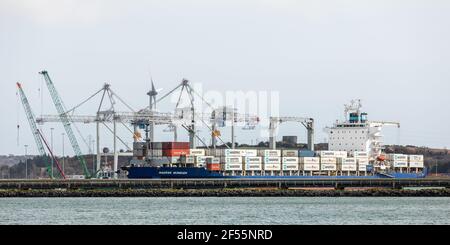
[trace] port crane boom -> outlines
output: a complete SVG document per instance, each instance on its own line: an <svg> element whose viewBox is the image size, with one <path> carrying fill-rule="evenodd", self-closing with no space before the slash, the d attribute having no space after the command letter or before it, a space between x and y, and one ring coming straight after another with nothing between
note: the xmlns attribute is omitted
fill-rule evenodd
<svg viewBox="0 0 450 245"><path fill-rule="evenodd" d="M283 123L284 122L297 122L302 124L307 130L307 141L308 149L312 151L314 150L314 119L312 118L294 117L270 117L269 130L269 148L274 149L276 149L275 131L279 124Z"/></svg>
<svg viewBox="0 0 450 245"><path fill-rule="evenodd" d="M18 88L23 107L31 129L34 139L38 149L40 155L44 156L46 153L37 127L35 117L27 98L24 92L20 83L16 83L16 84Z"/></svg>
<svg viewBox="0 0 450 245"><path fill-rule="evenodd" d="M90 178L90 174L88 168L87 170L86 162L83 156L80 148L76 138L71 127L71 122L69 117L64 108L63 102L56 89L52 81L49 76L47 71L43 71L39 73L42 74L44 78L49 91L51 96L60 118L73 149L78 159L82 166L84 173L85 177Z"/></svg>
<svg viewBox="0 0 450 245"><path fill-rule="evenodd" d="M27 98L20 83L16 83L16 84L18 88L23 107L31 129L34 139L40 155L46 158L47 157L42 140L43 140L43 136L37 127L35 117ZM46 145L55 161L59 171L62 177L65 178L65 176L60 167L57 160L56 159L48 146ZM49 169L52 166L48 166Z"/></svg>
<svg viewBox="0 0 450 245"><path fill-rule="evenodd" d="M176 120L171 114L167 113L163 113L155 112L151 114L149 113L131 112L121 112L105 113L101 112L96 115L70 115L71 122L84 123L86 124L98 122L105 123L113 123L113 121L124 123L138 123L142 121L145 122L151 121L158 125L169 124ZM40 123L53 122L62 122L61 118L57 115L43 115L36 118L36 122Z"/></svg>

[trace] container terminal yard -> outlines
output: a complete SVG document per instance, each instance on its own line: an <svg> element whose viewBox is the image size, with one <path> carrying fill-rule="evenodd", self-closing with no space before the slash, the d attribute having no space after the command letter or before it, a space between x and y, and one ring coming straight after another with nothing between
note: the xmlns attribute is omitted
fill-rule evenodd
<svg viewBox="0 0 450 245"><path fill-rule="evenodd" d="M192 86L190 82L185 79L173 89L160 97L152 82L152 89L147 93L150 102L145 108L137 110L132 108L107 84L71 109L66 107L47 71L41 71L42 75L58 114L36 117L27 98L22 83L16 83L25 113L39 153L47 163L48 179L32 180L0 180L0 190L57 189L67 190L76 189L203 189L236 188L276 188L281 189L304 188L332 188L341 190L347 188L389 188L428 187L449 188L449 179L435 179L427 178L428 171L424 164L424 155L388 154L383 152L381 129L385 126L400 127L400 123L387 121L372 121L368 119L368 114L362 110L361 100L354 100L344 107L345 120L324 129L328 135L328 150L315 151L314 146L315 119L308 117L286 116L270 116L269 121L269 147L265 149L243 148L236 148L235 139L235 128L240 127L253 131L261 119L255 115L241 113L235 108L224 107L211 108L212 114L200 113L193 100L199 99L203 104L210 106ZM46 123L62 123L66 134L83 172L78 175L67 176L38 126ZM303 126L307 132L307 149L277 149L276 138L276 130L284 122L293 122ZM76 123L96 124L96 161L95 170L88 169L74 130L82 137L82 133L76 127ZM156 104L180 90L178 101L173 112L156 112ZM100 97L101 101L97 112L92 115L74 115L74 111L95 97ZM170 142L155 141L155 125L164 125L173 134L174 140ZM113 146L112 153L107 147L101 148L102 141L100 137L102 128L106 128L112 134ZM117 125L122 125L128 130L133 141L133 148L129 147L117 133ZM202 125L209 130L211 137L211 146L196 134L198 125ZM222 137L221 130L225 125L230 126L231 136L231 145L226 144ZM178 142L177 137L178 129L186 130L189 135L189 142ZM119 168L118 155L131 157L128 165ZM179 104L184 94L190 101L190 107L179 108ZM116 101L124 105L129 111L116 111L115 107ZM118 152L119 141L129 149L125 152ZM113 163L102 162L102 157L113 156ZM223 147L218 146L219 141Z"/></svg>

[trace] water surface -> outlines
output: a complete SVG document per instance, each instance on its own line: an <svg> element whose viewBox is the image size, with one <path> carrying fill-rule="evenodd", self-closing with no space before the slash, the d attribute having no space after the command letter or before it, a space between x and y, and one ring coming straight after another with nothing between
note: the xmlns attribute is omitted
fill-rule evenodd
<svg viewBox="0 0 450 245"><path fill-rule="evenodd" d="M102 224L106 225L119 224L262 224L450 224L450 197L172 197L118 198L6 198L0 199L0 224Z"/></svg>

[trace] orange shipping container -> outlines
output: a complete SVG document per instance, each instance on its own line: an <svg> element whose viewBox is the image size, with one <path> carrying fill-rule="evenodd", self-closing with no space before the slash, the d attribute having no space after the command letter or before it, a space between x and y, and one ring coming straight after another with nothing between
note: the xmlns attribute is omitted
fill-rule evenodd
<svg viewBox="0 0 450 245"><path fill-rule="evenodd" d="M185 156L189 155L189 149L164 149L163 152L163 156L171 157L174 156L180 156L185 155Z"/></svg>
<svg viewBox="0 0 450 245"><path fill-rule="evenodd" d="M165 149L189 149L190 147L189 142L162 142L162 148Z"/></svg>
<svg viewBox="0 0 450 245"><path fill-rule="evenodd" d="M220 164L207 164L207 169L211 171L220 171Z"/></svg>

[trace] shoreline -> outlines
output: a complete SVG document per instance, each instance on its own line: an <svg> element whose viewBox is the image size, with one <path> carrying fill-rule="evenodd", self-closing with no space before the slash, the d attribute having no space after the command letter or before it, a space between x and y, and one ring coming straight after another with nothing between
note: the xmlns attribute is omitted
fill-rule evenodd
<svg viewBox="0 0 450 245"><path fill-rule="evenodd" d="M319 189L315 190L293 189L117 189L87 190L78 189L56 190L20 190L16 189L8 190L0 190L0 198L31 197L41 198L44 197L56 198L61 197L450 197L450 189L446 188L440 189L422 189L416 190L394 189L386 189L374 188L363 190L341 190Z"/></svg>

